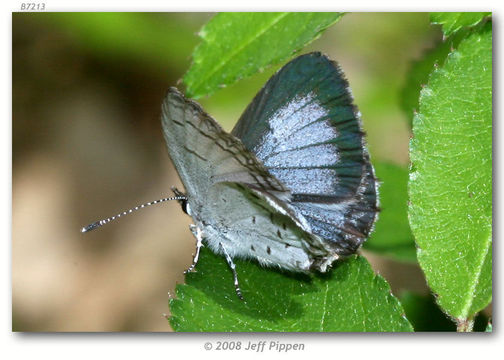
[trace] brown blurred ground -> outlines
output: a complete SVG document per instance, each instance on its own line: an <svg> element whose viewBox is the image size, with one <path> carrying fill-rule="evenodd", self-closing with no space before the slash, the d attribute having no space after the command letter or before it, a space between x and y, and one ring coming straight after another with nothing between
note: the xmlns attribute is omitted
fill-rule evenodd
<svg viewBox="0 0 504 360"><path fill-rule="evenodd" d="M191 263L194 241L188 229L190 220L175 203L150 208L85 235L79 231L82 226L148 201L170 195L170 185L181 186L167 155L159 124L160 103L167 87L175 84L189 67L191 50L198 40L194 35L211 14L144 14L144 20L177 25L184 43L173 47L173 61L160 66L159 61L138 57L127 52L115 54L82 43L82 38L75 36L71 27L29 14L13 14L13 176L12 275L13 331L171 331L162 313L168 313L168 292L173 293L176 282L183 282L183 271ZM363 116L372 154L376 158L406 165L409 134L406 117L399 108L397 99L409 62L431 45L438 34L429 30L427 14L349 14L304 51L319 50L339 61L346 73ZM207 110L229 129L271 71L267 72L201 101ZM422 274L416 267L370 256L374 267L387 278L396 293L405 288L426 292ZM383 94L383 81L390 91ZM164 41L164 33L159 33L159 41Z"/></svg>

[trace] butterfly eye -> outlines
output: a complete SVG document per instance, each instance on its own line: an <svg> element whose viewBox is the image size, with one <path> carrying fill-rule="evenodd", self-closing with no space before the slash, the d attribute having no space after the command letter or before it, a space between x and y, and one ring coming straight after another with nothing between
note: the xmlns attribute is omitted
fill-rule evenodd
<svg viewBox="0 0 504 360"><path fill-rule="evenodd" d="M190 206L187 200L182 200L181 203L182 209L187 215L191 216L191 211Z"/></svg>

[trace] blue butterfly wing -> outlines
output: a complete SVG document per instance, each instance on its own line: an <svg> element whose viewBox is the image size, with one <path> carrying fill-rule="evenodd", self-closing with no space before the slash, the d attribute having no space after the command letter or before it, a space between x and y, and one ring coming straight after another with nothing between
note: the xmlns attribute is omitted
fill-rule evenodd
<svg viewBox="0 0 504 360"><path fill-rule="evenodd" d="M294 59L277 72L259 92L240 118L232 133L242 141L246 148L255 154L268 170L272 174L291 190L293 206L307 219L313 233L322 237L334 245L335 252L342 255L354 253L370 233L377 213L377 188L373 168L369 160L358 112L355 106L346 80L338 65L320 53L310 53Z"/></svg>

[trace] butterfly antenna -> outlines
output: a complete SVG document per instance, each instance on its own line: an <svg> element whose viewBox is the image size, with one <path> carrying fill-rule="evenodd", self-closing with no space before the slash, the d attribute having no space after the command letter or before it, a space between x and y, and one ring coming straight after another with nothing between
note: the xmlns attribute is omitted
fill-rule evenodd
<svg viewBox="0 0 504 360"><path fill-rule="evenodd" d="M187 200L187 197L182 195L166 198L165 198L150 202L140 205L128 210L111 217L101 220L92 223L82 228L81 231L83 233L88 232L104 225L116 219L148 206L172 200Z"/></svg>

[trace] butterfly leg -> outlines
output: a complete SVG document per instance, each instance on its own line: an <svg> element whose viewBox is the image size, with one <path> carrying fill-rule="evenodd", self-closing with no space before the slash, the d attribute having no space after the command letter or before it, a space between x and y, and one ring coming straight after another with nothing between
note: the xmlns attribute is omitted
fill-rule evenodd
<svg viewBox="0 0 504 360"><path fill-rule="evenodd" d="M197 263L199 259L200 250L203 245L202 240L203 240L203 236L202 232L196 225L192 224L191 223L190 228L190 229L197 241L196 246L196 250L195 254L193 258L193 261L191 265L184 273L192 272L197 264Z"/></svg>
<svg viewBox="0 0 504 360"><path fill-rule="evenodd" d="M239 300L244 300L240 289L237 275L236 271L236 267L234 263L222 243L219 243L219 245L222 249L225 256L227 262L232 271L234 278L234 284L237 296L241 299Z"/></svg>

